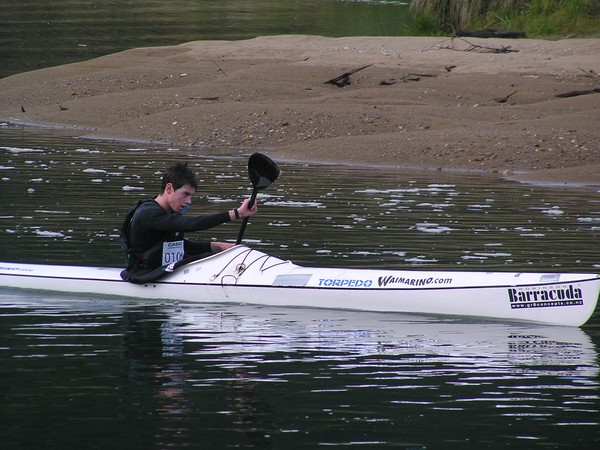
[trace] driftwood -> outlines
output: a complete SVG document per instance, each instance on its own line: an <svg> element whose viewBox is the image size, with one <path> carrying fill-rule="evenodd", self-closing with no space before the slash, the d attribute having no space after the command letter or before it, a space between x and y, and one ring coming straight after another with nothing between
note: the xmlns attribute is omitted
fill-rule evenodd
<svg viewBox="0 0 600 450"><path fill-rule="evenodd" d="M218 71L222 72L225 76L226 77L228 76L226 72L213 60L210 61L218 68Z"/></svg>
<svg viewBox="0 0 600 450"><path fill-rule="evenodd" d="M440 48L452 50L471 52L469 51L474 51L486 53L504 53L519 52L519 50L512 49L511 46L492 47L488 47L475 44L471 43L464 39L458 38L470 46L466 49L462 50L454 48L453 44L454 38L453 36L452 40L452 44Z"/></svg>
<svg viewBox="0 0 600 450"><path fill-rule="evenodd" d="M499 30L491 28L485 28L478 30L459 30L456 34L456 36L461 37L467 37L490 38L511 38L513 39L526 38L526 34L523 32L507 30Z"/></svg>
<svg viewBox="0 0 600 450"><path fill-rule="evenodd" d="M339 87L343 87L352 83L350 81L350 76L359 71L368 68L373 64L369 64L345 73L335 78L326 81L324 84L333 84Z"/></svg>
<svg viewBox="0 0 600 450"><path fill-rule="evenodd" d="M415 82L419 81L423 78L429 77L433 78L437 77L437 74L419 73L410 73L402 76L399 80L405 83L408 82ZM397 83L397 80L394 78L389 79L381 80L379 84L382 85L392 85Z"/></svg>
<svg viewBox="0 0 600 450"><path fill-rule="evenodd" d="M408 82L416 82L421 80L421 78L419 75L415 74L408 74L401 77L401 81L405 83Z"/></svg>
<svg viewBox="0 0 600 450"><path fill-rule="evenodd" d="M580 90L575 90L563 93L555 94L554 97L563 98L567 98L598 93L600 93L600 86L595 88ZM578 69L583 72L585 76L591 78L595 80L600 80L600 74L592 69L588 71L581 68Z"/></svg>
<svg viewBox="0 0 600 450"><path fill-rule="evenodd" d="M437 74L423 73L409 73L408 76L422 77L426 78L429 77L433 78L437 77Z"/></svg>
<svg viewBox="0 0 600 450"><path fill-rule="evenodd" d="M584 72L584 76L591 78L598 79L600 79L600 74L592 69L591 69L588 71L585 70L581 68L578 69Z"/></svg>
<svg viewBox="0 0 600 450"><path fill-rule="evenodd" d="M553 96L557 97L562 98L567 98L597 93L600 93L600 87L596 87L598 88L594 88L585 90L576 90L563 93L556 94Z"/></svg>
<svg viewBox="0 0 600 450"><path fill-rule="evenodd" d="M213 97L187 97L191 100L201 100L212 101L216 101L220 99L220 97L219 96L215 96Z"/></svg>
<svg viewBox="0 0 600 450"><path fill-rule="evenodd" d="M503 103L507 102L509 98L513 95L519 91L515 91L507 95L502 97L498 97L493 99L494 101L499 103Z"/></svg>

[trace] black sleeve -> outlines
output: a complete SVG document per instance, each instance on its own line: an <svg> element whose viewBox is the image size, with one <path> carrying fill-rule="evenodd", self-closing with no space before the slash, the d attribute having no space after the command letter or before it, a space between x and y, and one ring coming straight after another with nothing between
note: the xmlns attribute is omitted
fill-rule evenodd
<svg viewBox="0 0 600 450"><path fill-rule="evenodd" d="M206 230L230 221L229 212L224 212L206 215L196 216L185 216L181 214L175 214L167 212L158 203L147 207L140 208L139 215L136 219L143 223L144 228L153 230L174 232L179 231L185 232Z"/></svg>

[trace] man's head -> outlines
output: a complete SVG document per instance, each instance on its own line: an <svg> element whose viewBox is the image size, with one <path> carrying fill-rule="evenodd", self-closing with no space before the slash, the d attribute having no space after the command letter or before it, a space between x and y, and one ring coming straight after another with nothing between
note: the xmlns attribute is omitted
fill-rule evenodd
<svg viewBox="0 0 600 450"><path fill-rule="evenodd" d="M174 190L179 189L187 184L196 190L198 187L198 183L194 174L187 166L187 163L176 163L176 164L168 168L162 177L161 192L163 194L168 184L171 183Z"/></svg>
<svg viewBox="0 0 600 450"><path fill-rule="evenodd" d="M198 183L192 171L188 168L186 163L177 163L169 168L163 175L160 194L156 199L162 207L168 211L175 212L180 212L190 206L194 195L198 187Z"/></svg>

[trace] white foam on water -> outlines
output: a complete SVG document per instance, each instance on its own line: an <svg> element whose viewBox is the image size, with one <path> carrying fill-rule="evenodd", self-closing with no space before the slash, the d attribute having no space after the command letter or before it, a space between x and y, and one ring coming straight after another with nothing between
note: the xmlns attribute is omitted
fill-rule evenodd
<svg viewBox="0 0 600 450"><path fill-rule="evenodd" d="M42 237L59 237L64 238L65 236L63 233L44 230L35 230L34 233L39 236Z"/></svg>
<svg viewBox="0 0 600 450"><path fill-rule="evenodd" d="M564 213L563 209L562 211L558 206L553 206L552 208L544 210L542 210L542 213L548 215L552 216L556 216L563 215Z"/></svg>
<svg viewBox="0 0 600 450"><path fill-rule="evenodd" d="M42 149L29 148L11 147L0 147L0 150L5 150L9 152L14 154L27 153L43 153L46 151Z"/></svg>

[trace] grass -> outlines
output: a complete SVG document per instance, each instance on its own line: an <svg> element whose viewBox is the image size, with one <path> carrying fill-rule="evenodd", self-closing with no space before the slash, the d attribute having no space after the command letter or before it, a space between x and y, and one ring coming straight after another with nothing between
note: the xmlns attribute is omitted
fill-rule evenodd
<svg viewBox="0 0 600 450"><path fill-rule="evenodd" d="M523 31L530 37L600 37L600 0L492 0L488 1L478 0L413 0L410 5L411 17L408 32L413 35L434 35L453 34L459 29L495 28L504 30Z"/></svg>

